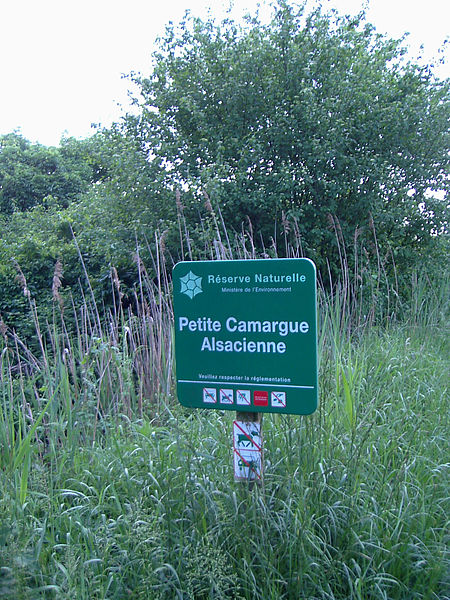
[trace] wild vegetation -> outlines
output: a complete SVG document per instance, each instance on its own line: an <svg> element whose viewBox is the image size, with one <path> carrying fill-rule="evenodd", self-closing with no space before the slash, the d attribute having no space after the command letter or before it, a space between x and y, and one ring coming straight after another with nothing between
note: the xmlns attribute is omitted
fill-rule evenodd
<svg viewBox="0 0 450 600"><path fill-rule="evenodd" d="M448 83L434 79L432 69L405 62L401 43L379 37L363 19L305 12L281 0L269 25L252 18L247 24L202 22L192 17L166 31L150 77L133 77L142 91L137 113L83 141L63 140L59 149L32 145L16 133L0 138L0 599L168 599L443 600L450 597L448 439L448 240L447 235ZM177 260L294 257L312 257L319 265L319 409L309 417L270 415L264 417L265 474L261 487L232 482L231 414L182 408L176 401L170 269Z"/></svg>
<svg viewBox="0 0 450 600"><path fill-rule="evenodd" d="M267 415L264 420L265 454L264 484L250 491L248 485L232 482L231 417L215 411L192 411L176 405L173 366L173 320L168 272L161 250L155 258L156 281L150 278L141 257L137 258L139 274L134 310L124 308L117 274L113 269L110 282L115 304L105 315L96 304L88 284L82 307L58 306L58 271L54 281L55 308L52 322L41 322L31 295L27 294L39 350L30 349L15 332L2 325L0 432L1 497L0 598L227 598L444 599L448 591L448 413L445 408L448 397L448 286L435 284L425 277L412 281L412 304L378 307L378 294L388 295L380 271L376 287L353 285L347 271L329 293L321 286L319 297L320 408L310 417ZM66 313L72 309L75 326L73 334L65 326ZM229 253L216 236L210 252Z"/></svg>

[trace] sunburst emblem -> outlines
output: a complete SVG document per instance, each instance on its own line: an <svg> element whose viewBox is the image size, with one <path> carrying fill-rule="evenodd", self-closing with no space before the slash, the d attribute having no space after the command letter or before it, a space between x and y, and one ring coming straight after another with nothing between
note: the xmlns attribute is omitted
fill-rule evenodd
<svg viewBox="0 0 450 600"><path fill-rule="evenodd" d="M180 292L185 294L191 298L191 299L195 296L203 291L201 283L203 278L196 275L191 271L183 277L180 278L181 286Z"/></svg>

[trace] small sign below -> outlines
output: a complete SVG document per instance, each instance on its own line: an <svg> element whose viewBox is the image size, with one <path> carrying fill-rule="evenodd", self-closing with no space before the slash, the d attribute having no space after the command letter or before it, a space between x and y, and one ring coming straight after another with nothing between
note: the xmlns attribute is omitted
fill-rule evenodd
<svg viewBox="0 0 450 600"><path fill-rule="evenodd" d="M233 428L234 473L236 481L250 481L261 480L262 476L262 445L261 422L233 421Z"/></svg>

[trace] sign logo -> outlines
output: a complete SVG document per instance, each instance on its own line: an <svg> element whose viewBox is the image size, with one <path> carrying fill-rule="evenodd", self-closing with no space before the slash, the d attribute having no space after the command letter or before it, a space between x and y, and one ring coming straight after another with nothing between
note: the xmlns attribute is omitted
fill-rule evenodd
<svg viewBox="0 0 450 600"><path fill-rule="evenodd" d="M268 392L266 391L255 391L254 394L254 405L257 406L268 406Z"/></svg>
<svg viewBox="0 0 450 600"><path fill-rule="evenodd" d="M181 287L180 292L185 294L192 299L198 294L203 293L202 286L202 277L196 275L191 271L184 276L180 278Z"/></svg>

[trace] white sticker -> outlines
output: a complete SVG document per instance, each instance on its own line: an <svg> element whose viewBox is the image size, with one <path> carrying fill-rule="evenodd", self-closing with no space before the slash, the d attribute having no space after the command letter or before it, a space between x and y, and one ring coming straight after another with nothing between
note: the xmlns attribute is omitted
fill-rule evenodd
<svg viewBox="0 0 450 600"><path fill-rule="evenodd" d="M233 404L233 390L231 389L220 389L219 391L219 395L220 403L223 404Z"/></svg>
<svg viewBox="0 0 450 600"><path fill-rule="evenodd" d="M206 403L216 403L217 401L217 392L215 388L203 388L203 402Z"/></svg>
<svg viewBox="0 0 450 600"><path fill-rule="evenodd" d="M236 393L236 401L237 405L244 405L246 406L251 404L251 395L250 390L237 390Z"/></svg>
<svg viewBox="0 0 450 600"><path fill-rule="evenodd" d="M286 393L281 391L277 391L275 392L271 392L271 405L272 407L276 407L285 408L286 406Z"/></svg>
<svg viewBox="0 0 450 600"><path fill-rule="evenodd" d="M257 422L252 422L234 421L233 426L234 473L236 481L247 481L260 480L262 476L262 448L261 423Z"/></svg>
<svg viewBox="0 0 450 600"><path fill-rule="evenodd" d="M257 452L234 451L234 472L236 481L248 481L261 480L262 466L262 458L261 453Z"/></svg>

